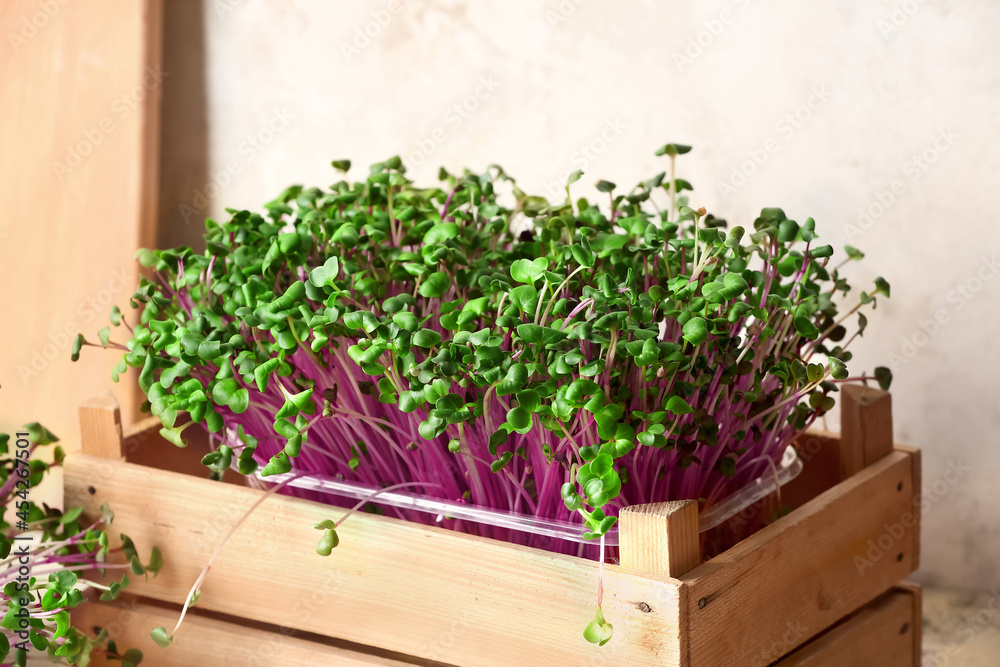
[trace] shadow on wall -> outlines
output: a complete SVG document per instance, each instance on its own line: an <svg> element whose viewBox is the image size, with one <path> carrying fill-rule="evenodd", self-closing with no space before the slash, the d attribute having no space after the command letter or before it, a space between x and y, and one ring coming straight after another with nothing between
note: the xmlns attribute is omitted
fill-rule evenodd
<svg viewBox="0 0 1000 667"><path fill-rule="evenodd" d="M209 181L209 128L207 114L206 43L204 14L205 0L173 0L164 4L163 70L169 74L164 80L161 110L158 229L156 242L160 249L192 244L199 251L203 242L200 234L207 212L206 188Z"/></svg>

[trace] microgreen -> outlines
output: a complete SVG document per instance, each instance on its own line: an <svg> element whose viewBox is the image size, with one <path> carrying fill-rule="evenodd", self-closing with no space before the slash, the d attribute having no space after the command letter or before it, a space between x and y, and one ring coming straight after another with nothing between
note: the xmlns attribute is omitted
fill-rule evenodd
<svg viewBox="0 0 1000 667"><path fill-rule="evenodd" d="M37 448L55 444L59 439L41 424L33 423L25 426L13 439L7 434L0 434L0 560L4 561L0 567L0 663L25 665L30 649L46 653L54 662L85 666L98 654L136 666L142 659L142 653L135 648L120 652L103 628L93 637L71 625L70 611L84 602L89 591L98 592L101 601L115 601L129 582L129 575L103 583L85 578L91 572L106 574L108 570L130 570L134 575L157 574L163 565L162 557L155 546L147 563L143 566L132 540L123 535L121 548L111 548L108 530L114 515L106 505L102 506L102 518L92 522L82 521L82 507L69 508L64 512L44 504L40 506L31 499L31 491L51 468L63 464L63 450L56 445L50 465L34 457ZM108 556L121 553L127 564L109 564Z"/></svg>
<svg viewBox="0 0 1000 667"><path fill-rule="evenodd" d="M770 468L794 438L832 407L839 383L850 380L891 382L888 369L850 378L848 345L868 326L863 310L890 296L889 284L881 277L855 298L842 268L864 254L850 247L843 262L831 265L834 248L819 244L814 220L794 221L779 208L768 208L746 226L732 226L690 202L691 184L676 176L676 158L692 148L669 143L656 152L668 158L668 170L625 190L609 180L596 181L600 204L569 196L581 172L570 174L562 202L529 195L497 165L481 173L439 171L439 184L423 187L410 182L398 156L377 164L361 180L348 181L349 160L332 163L346 177L326 189L292 186L264 206L264 213L228 209L225 221L207 220L204 253L185 247L136 253L149 272L129 302L139 317L125 346L100 333L98 344L126 351L112 377L131 366L168 440L183 446L183 430L199 423L223 443L204 460L217 478L230 465L245 474L320 473L382 486L426 481L429 495L582 524L588 539L606 535L626 504L694 498L709 506ZM339 540L331 526L321 526L320 554L329 554ZM611 627L598 613L587 638L606 642ZM116 310L110 324L129 326ZM74 343L74 358L87 340Z"/></svg>
<svg viewBox="0 0 1000 667"><path fill-rule="evenodd" d="M324 472L379 485L421 480L443 485L436 494L499 508L564 519L575 513L593 537L607 532L622 504L695 497L711 504L776 461L793 437L829 409L838 383L847 379L846 320L857 313L859 336L867 322L859 311L891 291L881 277L841 313L849 287L840 266L829 266L833 248L818 243L813 219L798 224L778 208L764 209L752 225L735 227L688 203L689 184L673 175L674 159L691 147L669 143L657 152L670 160L671 177L660 174L626 191L606 180L596 186L610 197L606 211L584 199L552 202L525 194L501 168L453 175L442 170L438 187L413 185L397 157L378 164L359 182L340 181L326 190L293 186L265 206L265 214L231 210L226 221L207 220L205 253L185 247L136 254L154 277L142 281L130 304L140 312L122 363L139 370L139 382L168 439L182 446L184 429L197 422L226 442L204 460L217 476L236 461L244 472ZM872 379L888 384L888 371L880 368ZM115 346L102 330L100 345ZM851 247L847 261L864 256Z"/></svg>

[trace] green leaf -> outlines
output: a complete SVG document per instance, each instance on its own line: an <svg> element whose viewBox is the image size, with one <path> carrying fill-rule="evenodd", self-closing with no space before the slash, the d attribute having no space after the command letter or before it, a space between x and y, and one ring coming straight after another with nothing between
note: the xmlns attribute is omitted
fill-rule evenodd
<svg viewBox="0 0 1000 667"><path fill-rule="evenodd" d="M610 640L613 634L613 626L609 623L605 623L602 616L597 619L591 621L584 630L584 638L589 642L603 646Z"/></svg>
<svg viewBox="0 0 1000 667"><path fill-rule="evenodd" d="M338 257L332 256L327 259L323 265L315 268L309 274L309 279L312 284L318 287L330 286L334 284L334 280L336 279L340 269L340 263Z"/></svg>
<svg viewBox="0 0 1000 667"><path fill-rule="evenodd" d="M77 334L73 341L71 352L71 361L78 361L81 350L86 341L82 334Z"/></svg>
<svg viewBox="0 0 1000 667"><path fill-rule="evenodd" d="M516 397L519 406L533 413L540 403L540 399L538 393L532 389L528 389L517 392Z"/></svg>
<svg viewBox="0 0 1000 667"><path fill-rule="evenodd" d="M343 320L346 327L353 329L362 329L368 333L372 333L379 327L379 321L370 311L364 310L350 312L345 314Z"/></svg>
<svg viewBox="0 0 1000 667"><path fill-rule="evenodd" d="M159 431L160 435L170 442L179 447L186 447L188 443L181 437L181 429L163 427Z"/></svg>
<svg viewBox="0 0 1000 667"><path fill-rule="evenodd" d="M576 261L581 265L589 269L593 268L595 260L593 252L581 245L575 245L571 247L571 253Z"/></svg>
<svg viewBox="0 0 1000 667"><path fill-rule="evenodd" d="M442 222L434 225L427 231L423 238L424 245L433 245L438 244L450 239L457 237L459 233L459 228L457 224L450 222Z"/></svg>
<svg viewBox="0 0 1000 667"><path fill-rule="evenodd" d="M339 544L339 537L334 527L325 528L323 535L317 544L316 549L317 554L324 556L329 556L334 548L336 548Z"/></svg>
<svg viewBox="0 0 1000 667"><path fill-rule="evenodd" d="M168 636L166 629L162 627L157 627L150 631L150 635L153 640L159 647L164 648L168 647L172 641L172 637Z"/></svg>
<svg viewBox="0 0 1000 667"><path fill-rule="evenodd" d="M242 414L246 412L249 407L249 391L245 388L240 388L232 394L228 403L229 408L236 414Z"/></svg>
<svg viewBox="0 0 1000 667"><path fill-rule="evenodd" d="M522 283L532 284L545 273L548 265L548 260L543 257L532 260L522 259L514 261L511 267L511 276L516 281Z"/></svg>
<svg viewBox="0 0 1000 667"><path fill-rule="evenodd" d="M276 358L272 358L259 365L254 370L254 375L258 390L262 393L266 392L269 382L270 373L278 368L280 364L280 360Z"/></svg>
<svg viewBox="0 0 1000 667"><path fill-rule="evenodd" d="M708 333L708 323L703 317L693 317L684 324L682 331L682 338L693 345L696 345L706 340Z"/></svg>
<svg viewBox="0 0 1000 667"><path fill-rule="evenodd" d="M845 244L844 249L850 260L860 260L865 257L864 253L856 248Z"/></svg>
<svg viewBox="0 0 1000 667"><path fill-rule="evenodd" d="M793 325L798 333L809 340L815 340L818 336L820 332L813 322L811 317L805 314L797 314L793 319Z"/></svg>
<svg viewBox="0 0 1000 667"><path fill-rule="evenodd" d="M261 476L265 477L267 476L288 473L291 469L291 465L288 456L285 452L279 452L272 457L261 472Z"/></svg>
<svg viewBox="0 0 1000 667"><path fill-rule="evenodd" d="M497 396L503 396L516 393L522 389L527 382L528 374L527 368L523 363L515 362L508 370L503 380L498 383L496 389Z"/></svg>
<svg viewBox="0 0 1000 667"><path fill-rule="evenodd" d="M878 292L884 294L887 298L890 297L890 285L885 279L881 277L877 277L874 281Z"/></svg>
<svg viewBox="0 0 1000 667"><path fill-rule="evenodd" d="M519 434L524 434L531 430L532 426L532 416L530 411L522 407L516 407L509 410L507 414L507 421Z"/></svg>
<svg viewBox="0 0 1000 667"><path fill-rule="evenodd" d="M451 281L447 274L443 272L435 272L426 277L419 287L418 292L421 296L428 298L440 297L447 292L451 285Z"/></svg>
<svg viewBox="0 0 1000 667"><path fill-rule="evenodd" d="M721 291L727 301L741 296L749 287L748 283L740 274L732 273L728 273L723 276L723 287Z"/></svg>
<svg viewBox="0 0 1000 667"><path fill-rule="evenodd" d="M544 331L542 327L536 324L529 324L519 324L516 328L518 335L524 342L531 344L539 344L543 342L543 335Z"/></svg>
<svg viewBox="0 0 1000 667"><path fill-rule="evenodd" d="M830 375L837 380L843 380L849 377L848 369L842 360L831 356L828 361L829 361Z"/></svg>
<svg viewBox="0 0 1000 667"><path fill-rule="evenodd" d="M440 344L442 339L441 334L431 329L422 329L413 334L412 339L413 345L424 348L431 348Z"/></svg>
<svg viewBox="0 0 1000 667"><path fill-rule="evenodd" d="M687 145L670 143L663 146L655 152L655 156L662 156L664 155L673 156L685 154L691 151L692 147Z"/></svg>
<svg viewBox="0 0 1000 667"><path fill-rule="evenodd" d="M392 315L392 321L402 329L411 332L417 329L419 325L419 321L415 315L410 312L404 311L402 312L398 312Z"/></svg>
<svg viewBox="0 0 1000 667"><path fill-rule="evenodd" d="M890 387L893 378L891 370L889 368L880 366L875 368L874 374L879 384L880 388L884 391L888 391Z"/></svg>
<svg viewBox="0 0 1000 667"><path fill-rule="evenodd" d="M675 395L669 398L665 407L666 410L675 414L687 414L695 411L689 403L679 396Z"/></svg>
<svg viewBox="0 0 1000 667"><path fill-rule="evenodd" d="M161 553L157 546L153 546L151 554L146 569L156 575L160 572L164 564Z"/></svg>

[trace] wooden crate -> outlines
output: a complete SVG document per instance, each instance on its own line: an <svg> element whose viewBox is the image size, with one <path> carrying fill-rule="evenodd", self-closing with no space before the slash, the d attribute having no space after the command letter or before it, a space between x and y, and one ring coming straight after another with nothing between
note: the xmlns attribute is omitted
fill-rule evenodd
<svg viewBox="0 0 1000 667"><path fill-rule="evenodd" d="M628 508L621 516L621 565L605 566L604 614L615 627L613 640L602 648L585 642L581 632L594 614L597 563L371 514L356 515L340 529L341 544L329 558L318 557L313 550L319 535L309 525L343 513L326 505L283 496L268 498L238 530L217 559L202 588L198 608L215 615L183 628L176 639L209 656L194 663L183 650L149 649L146 664L255 664L246 654L226 662L221 651L244 645L248 623L264 648L290 638L288 655L265 664L613 665L663 665L693 667L792 665L919 665L919 590L899 583L919 565L920 451L892 444L891 396L873 389L845 387L841 394L843 434L809 434L804 448L805 470L786 491L794 510L722 554L701 563L693 503L665 503ZM90 402L81 409L82 450L66 458L66 502L95 514L105 501L116 511L114 533L126 533L145 549L156 544L167 564L157 579L133 581L128 591L153 602L129 624L120 623L123 643L157 625L173 627L160 603L179 605L229 526L260 497L261 491L194 476L192 462L170 449L170 466L134 463L166 447L148 420L123 435L113 396ZM80 613L102 627L112 610L99 604ZM349 658L330 659L330 650L353 652Z"/></svg>

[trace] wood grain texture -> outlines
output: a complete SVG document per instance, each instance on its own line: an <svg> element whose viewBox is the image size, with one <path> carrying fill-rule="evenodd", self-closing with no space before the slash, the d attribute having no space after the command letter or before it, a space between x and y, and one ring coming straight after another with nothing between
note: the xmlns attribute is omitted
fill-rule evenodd
<svg viewBox="0 0 1000 667"><path fill-rule="evenodd" d="M777 667L920 667L920 623L914 623L920 612L920 593L908 588L894 588L825 633L778 662Z"/></svg>
<svg viewBox="0 0 1000 667"><path fill-rule="evenodd" d="M693 500L686 500L629 506L621 510L619 524L620 559L623 567L668 577L677 578L701 564L700 539L698 529L698 502Z"/></svg>
<svg viewBox="0 0 1000 667"><path fill-rule="evenodd" d="M912 581L903 581L897 585L896 590L907 592L911 595L913 603L912 616L910 622L912 647L914 659L912 665L915 667L920 667L922 663L923 633L923 593L922 586Z"/></svg>
<svg viewBox="0 0 1000 667"><path fill-rule="evenodd" d="M691 667L713 667L724 664L767 665L881 594L913 571L918 547L913 528L902 525L904 515L914 511L913 459L908 452L896 451L681 578L688 591L688 625Z"/></svg>
<svg viewBox="0 0 1000 667"><path fill-rule="evenodd" d="M84 454L119 461L125 461L123 437L119 405L112 392L108 391L89 400L80 407L79 414L81 429L81 449Z"/></svg>
<svg viewBox="0 0 1000 667"><path fill-rule="evenodd" d="M0 172L5 180L0 193L0 277L5 288L0 295L0 305L7 323L0 334L4 354L0 360L0 431L37 419L70 443L79 429L77 407L88 398L113 386L109 374L118 353L88 347L77 363L70 362L72 340L79 331L95 342L113 303L132 317L127 301L137 281L136 248L154 242L156 189L160 30L160 0L98 0L40 3L35 0L6 0L0 4L0 32L3 36L0 76L5 94L0 110ZM117 390L126 422L135 417L140 400L131 375Z"/></svg>
<svg viewBox="0 0 1000 667"><path fill-rule="evenodd" d="M299 638L292 635L265 631L244 625L202 616L196 611L189 611L182 627L169 647L160 649L151 639L149 633L155 627L173 628L179 614L176 610L130 599L121 599L113 603L88 603L74 610L73 617L77 626L90 632L105 627L121 651L134 647L144 652L142 667L188 667L199 665L246 667L278 665L285 667L315 667L319 665L333 665L347 667L402 667L408 663L389 658L366 654ZM91 664L96 667L120 667L121 663L97 657Z"/></svg>
<svg viewBox="0 0 1000 667"><path fill-rule="evenodd" d="M602 648L585 642L582 631L595 613L597 565L593 562L369 514L356 514L338 530L342 542L328 559L314 554L319 533L309 528L313 523L340 516L344 511L302 500L275 495L259 506L221 552L203 586L199 606L211 610L384 648L417 657L458 665L567 664L680 665L679 630L685 593L676 580L633 572L613 565L605 567L603 614L614 627L614 640ZM83 505L91 514L107 501L116 513L113 533L127 533L143 551L159 545L166 564L158 578L133 582L130 593L180 604L224 533L260 496L258 490L72 453L66 461L66 503ZM273 585L261 585L262 577L269 577Z"/></svg>
<svg viewBox="0 0 1000 667"><path fill-rule="evenodd" d="M847 384L842 386L840 399L841 415L840 470L842 480L848 478L887 455L893 451L893 429L891 393L858 384Z"/></svg>
<svg viewBox="0 0 1000 667"><path fill-rule="evenodd" d="M795 446L799 456L803 463L803 469L801 473L782 487L780 493L780 502L794 510L831 488L840 482L840 435L820 430L809 430L797 439Z"/></svg>
<svg viewBox="0 0 1000 667"><path fill-rule="evenodd" d="M896 444L895 449L908 454L911 460L913 484L912 490L913 520L913 540L916 545L920 546L922 533L921 525L923 512L921 508L922 484L922 453L920 449L906 445ZM914 569L920 569L920 549L916 548L914 555Z"/></svg>

